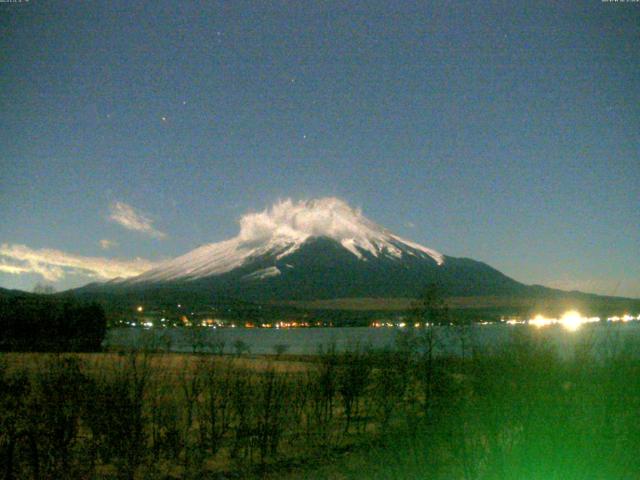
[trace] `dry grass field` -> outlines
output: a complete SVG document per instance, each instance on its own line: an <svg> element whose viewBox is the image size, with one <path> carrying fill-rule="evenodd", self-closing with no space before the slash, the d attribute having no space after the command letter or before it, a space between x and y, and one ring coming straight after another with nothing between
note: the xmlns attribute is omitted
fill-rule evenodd
<svg viewBox="0 0 640 480"><path fill-rule="evenodd" d="M499 351L470 353L464 358L439 358L432 355L435 338L425 328L400 339L394 350L376 351L361 348L339 353L329 349L315 357L194 355L145 353L50 354L12 353L0 355L0 472L4 478L190 479L201 478L335 479L422 478L478 480L483 479L627 479L640 472L640 460L635 453L640 447L640 360L622 349L597 358L585 347L562 358L529 329L514 329L513 340Z"/></svg>

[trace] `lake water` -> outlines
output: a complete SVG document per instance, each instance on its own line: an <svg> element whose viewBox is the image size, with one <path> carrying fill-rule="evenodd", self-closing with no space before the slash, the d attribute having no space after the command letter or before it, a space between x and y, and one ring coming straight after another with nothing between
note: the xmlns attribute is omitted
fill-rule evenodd
<svg viewBox="0 0 640 480"><path fill-rule="evenodd" d="M199 351L215 351L216 346L224 345L224 353L235 353L234 345L239 341L246 345L252 354L274 354L280 346L285 346L287 354L317 354L320 348L334 345L339 352L359 345L377 349L393 347L398 337L406 329L392 328L311 328L277 329L213 328L201 329L179 328L153 329L130 328L109 329L104 343L107 347L117 349L141 348L145 346L178 352L192 352L195 344ZM622 350L635 354L640 354L640 322L623 323L586 324L576 331L568 331L559 326L544 327L539 329L533 326L496 324L471 326L464 333L453 327L436 327L438 352L459 356L464 349L468 352L471 345L483 350L494 349L508 342L519 332L525 332L554 345L562 356L571 356L576 349L585 345L592 345L594 353L600 355Z"/></svg>

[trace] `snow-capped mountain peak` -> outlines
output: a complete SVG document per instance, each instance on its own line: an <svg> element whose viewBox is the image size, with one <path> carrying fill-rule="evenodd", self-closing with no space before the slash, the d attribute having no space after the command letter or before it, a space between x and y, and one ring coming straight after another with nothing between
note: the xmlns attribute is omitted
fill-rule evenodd
<svg viewBox="0 0 640 480"><path fill-rule="evenodd" d="M354 209L342 200L332 197L303 201L284 200L261 212L244 215L240 220L240 232L236 237L226 241L205 245L161 265L131 280L135 282L161 281L183 279L196 279L228 272L243 265L250 260L265 255L272 255L279 260L295 252L310 238L326 237L338 242L347 250L360 259L366 260L367 254L376 257L383 255L399 259L406 255L430 257L440 266L444 261L444 256L436 251L397 236L366 218L359 209ZM276 270L269 270L272 276Z"/></svg>
<svg viewBox="0 0 640 480"><path fill-rule="evenodd" d="M276 243L302 244L311 237L327 237L339 242L360 259L364 250L376 256L386 249L388 253L394 256L401 256L401 251L396 244L403 243L430 256L440 264L443 260L443 256L435 251L393 235L389 231L366 218L359 209L354 209L342 200L332 197L295 202L289 200L281 201L263 212L245 215L240 221L241 229L239 238L249 243L266 241ZM282 256L291 252L286 251Z"/></svg>

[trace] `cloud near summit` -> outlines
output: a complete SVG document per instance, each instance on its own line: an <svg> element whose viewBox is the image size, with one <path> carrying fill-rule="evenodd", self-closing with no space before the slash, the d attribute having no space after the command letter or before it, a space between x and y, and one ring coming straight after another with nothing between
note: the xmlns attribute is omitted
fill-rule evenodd
<svg viewBox="0 0 640 480"><path fill-rule="evenodd" d="M303 237L324 235L334 237L347 237L361 234L363 226L369 228L374 224L364 217L359 209L352 208L343 200L333 197L294 202L290 199L278 202L269 208L261 212L244 215L240 220L240 237L244 240L258 240L281 235Z"/></svg>
<svg viewBox="0 0 640 480"><path fill-rule="evenodd" d="M155 238L162 239L166 237L165 233L158 230L153 226L153 221L130 205L124 202L116 201L110 205L110 214L109 219L119 224L123 227L129 230L140 232Z"/></svg>

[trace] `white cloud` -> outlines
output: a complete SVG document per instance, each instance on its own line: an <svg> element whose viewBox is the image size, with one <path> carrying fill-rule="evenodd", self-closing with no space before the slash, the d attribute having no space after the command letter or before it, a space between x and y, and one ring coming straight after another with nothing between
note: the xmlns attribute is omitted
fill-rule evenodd
<svg viewBox="0 0 640 480"><path fill-rule="evenodd" d="M253 213L245 215L240 219L240 238L246 242L257 241L282 235L303 238L310 236L327 236L340 239L362 236L363 229L379 228L363 216L361 211L350 206L342 200L332 197L296 202L289 199L275 203L272 207L259 213Z"/></svg>
<svg viewBox="0 0 640 480"><path fill-rule="evenodd" d="M30 273L31 271L29 268L17 266L18 265L12 265L7 263L6 264L4 260L0 259L0 272L12 274Z"/></svg>
<svg viewBox="0 0 640 480"><path fill-rule="evenodd" d="M111 248L115 247L119 244L117 242L112 240L106 239L100 239L99 243L102 249L107 250Z"/></svg>
<svg viewBox="0 0 640 480"><path fill-rule="evenodd" d="M32 249L24 245L14 244L1 244L0 249L0 272L15 274L33 273L41 275L47 281L56 281L62 279L67 274L81 274L100 279L109 279L117 277L129 277L137 275L153 267L154 263L144 259L138 258L131 260L118 260L99 257L87 257L68 253L52 249Z"/></svg>
<svg viewBox="0 0 640 480"><path fill-rule="evenodd" d="M127 229L144 233L152 237L161 239L166 237L166 234L156 229L153 225L153 221L149 218L126 203L117 201L111 204L110 209L110 219Z"/></svg>
<svg viewBox="0 0 640 480"><path fill-rule="evenodd" d="M414 223L409 221L404 225L408 228L414 228L417 226Z"/></svg>

